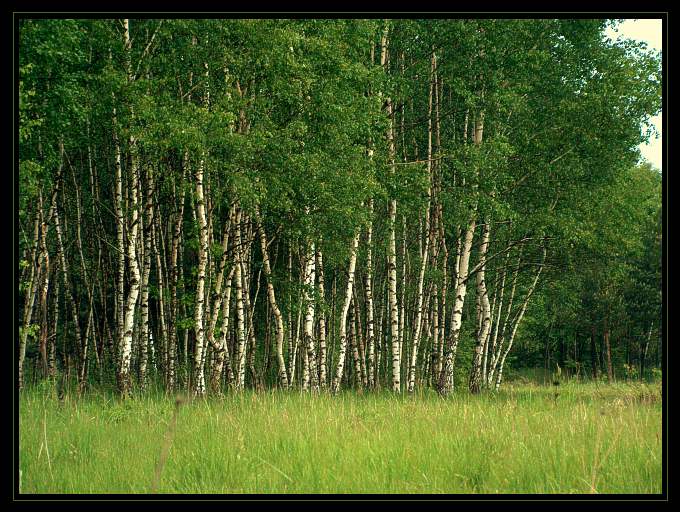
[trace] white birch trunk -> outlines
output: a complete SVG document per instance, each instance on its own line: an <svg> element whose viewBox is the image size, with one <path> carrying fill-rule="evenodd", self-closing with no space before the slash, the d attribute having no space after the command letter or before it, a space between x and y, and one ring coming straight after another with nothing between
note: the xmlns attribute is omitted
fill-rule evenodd
<svg viewBox="0 0 680 512"><path fill-rule="evenodd" d="M156 216L152 236L153 248L156 258L156 263L158 280L159 296L159 342L161 349L161 354L156 357L156 371L158 371L158 359L162 360L162 364L164 371L167 366L167 358L169 338L167 328L165 312L166 304L165 293L165 283L164 270L161 257L161 251L160 224L158 221L158 216Z"/></svg>
<svg viewBox="0 0 680 512"><path fill-rule="evenodd" d="M542 262L537 271L533 281L529 289L520 311L514 324L513 329L506 348L500 360L497 376L495 380L495 389L498 390L501 384L505 360L512 347L513 342L519 325L526 311L530 299L536 287L545 262L547 252L545 246L543 248L543 257Z"/></svg>
<svg viewBox="0 0 680 512"><path fill-rule="evenodd" d="M368 384L371 389L375 387L375 345L374 322L374 314L372 284L373 268L372 250L373 216L373 199L369 199L369 214L370 218L367 230L367 250L366 273L365 291L366 311L368 364Z"/></svg>
<svg viewBox="0 0 680 512"><path fill-rule="evenodd" d="M144 241L144 249L140 305L141 321L140 353L139 358L139 384L141 389L144 390L146 386L149 336L149 281L151 266L151 237L153 218L153 190L154 186L153 177L153 169L150 165L147 170L147 182L145 192L145 204L144 213L146 228L143 233Z"/></svg>
<svg viewBox="0 0 680 512"><path fill-rule="evenodd" d="M273 313L275 321L276 353L278 368L279 383L283 389L288 389L288 378L283 354L284 338L284 326L283 317L276 300L272 277L272 272L269 259L267 238L262 221L259 209L256 209L256 218L260 235L260 241L265 275L267 282L267 291L269 303Z"/></svg>
<svg viewBox="0 0 680 512"><path fill-rule="evenodd" d="M436 63L434 52L431 57L431 75L429 91L428 126L427 172L430 183L428 187L428 200L424 218L425 224L425 234L424 248L421 257L421 263L418 281L416 304L416 314L410 364L408 378L408 392L412 393L414 390L417 358L422 326L423 300L423 290L425 271L427 267L431 237L431 225L430 212L432 193L432 138L433 134L432 119L433 97L433 75Z"/></svg>
<svg viewBox="0 0 680 512"><path fill-rule="evenodd" d="M130 269L130 288L125 307L125 317L122 343L120 353L119 388L124 397L129 393L131 385L130 378L130 366L132 351L132 341L135 312L140 288L140 273L137 261L137 243L139 220L138 206L139 202L139 180L137 164L137 158L134 138L130 137L131 171L133 183L130 209L132 214L130 226L128 230L129 235L127 256Z"/></svg>
<svg viewBox="0 0 680 512"><path fill-rule="evenodd" d="M491 333L493 326L493 318L495 317L497 293L498 293L497 285L495 285L492 299L491 303L489 321L489 328L486 335L484 339L483 348L482 371L482 386L486 387L488 379L487 370L488 372L488 356L489 344L491 337Z"/></svg>
<svg viewBox="0 0 680 512"><path fill-rule="evenodd" d="M236 390L243 390L245 383L245 367L246 349L245 326L243 287L243 279L241 237L240 216L238 216L235 228L235 274L234 278L236 282L237 343L236 352Z"/></svg>
<svg viewBox="0 0 680 512"><path fill-rule="evenodd" d="M500 328L501 314L503 310L504 293L505 289L505 284L507 273L507 268L510 251L507 250L504 265L502 272L499 295L495 320L493 323L493 333L490 338L488 350L489 351L488 362L488 366L486 370L485 380L485 384L488 388L491 382L490 380L492 373L494 364L494 360L496 356L496 345Z"/></svg>
<svg viewBox="0 0 680 512"><path fill-rule="evenodd" d="M388 203L389 225L388 270L388 299L390 314L390 328L392 356L392 390L399 393L401 389L400 381L401 365L400 355L399 316L397 298L397 273L396 250L396 236L395 229L397 209L397 203L395 198L391 198ZM395 149L394 142L393 109L391 100L388 96L386 100L388 123L387 136L390 167L390 173L393 177L395 173ZM388 37L389 31L389 23L386 23L381 42L381 66L388 72L389 61L388 50L389 41Z"/></svg>
<svg viewBox="0 0 680 512"><path fill-rule="evenodd" d="M170 265L171 267L171 304L170 327L169 332L167 352L166 377L166 386L169 391L173 391L175 387L176 376L175 371L176 356L178 343L177 326L177 319L179 315L179 304L177 294L177 290L179 279L179 270L178 261L183 220L185 197L185 187L182 185L180 194L179 207L174 219ZM183 160L185 169L188 164L188 157L185 151ZM173 195L176 196L176 190L173 184Z"/></svg>
<svg viewBox="0 0 680 512"><path fill-rule="evenodd" d="M314 330L315 303L313 295L313 291L315 286L315 243L310 241L306 245L306 249L304 279L304 300L306 308L303 329L303 344L306 356L304 360L305 363L303 389L307 389L310 384L313 390L318 390L318 377L315 365L316 357L315 353ZM307 207L307 215L310 210Z"/></svg>
<svg viewBox="0 0 680 512"><path fill-rule="evenodd" d="M36 262L38 255L39 227L38 215L36 215L34 226L34 231L33 256L30 262L30 271L28 283L24 301L24 316L20 335L19 358L19 376L19 389L23 389L24 379L24 370L23 368L25 359L26 347L35 299L35 291L37 279L36 274Z"/></svg>
<svg viewBox="0 0 680 512"><path fill-rule="evenodd" d="M442 393L447 393L452 386L453 376L453 366L462 324L462 314L467 288L469 261L476 224L477 202L476 197L475 199L460 255L458 274L456 279L457 283L451 323L451 331L449 344L442 373L439 379L438 390ZM483 142L484 113L482 110L475 121L474 144L479 145ZM472 194L477 194L475 189Z"/></svg>
<svg viewBox="0 0 680 512"><path fill-rule="evenodd" d="M140 273L137 258L137 242L139 222L139 173L137 157L137 143L134 136L130 135L128 139L131 166L130 171L132 182L131 196L130 201L131 220L128 230L127 257L130 270L130 289L124 309L124 319L120 342L120 360L118 376L118 384L119 390L124 397L128 395L131 387L130 374L130 366L132 351L132 343L135 312L139 294L140 284ZM123 22L124 32L124 54L128 84L132 83L134 79L131 67L131 46L132 42L130 37L129 20L125 18ZM134 120L134 113L131 108L131 116Z"/></svg>
<svg viewBox="0 0 680 512"><path fill-rule="evenodd" d="M506 331L508 326L513 304L522 256L522 246L520 246L517 262L514 273L510 296L509 299L504 320L500 328L499 338L491 364L491 369L488 376L489 382L489 386L494 382L498 363L503 352Z"/></svg>
<svg viewBox="0 0 680 512"><path fill-rule="evenodd" d="M347 347L347 318L350 305L353 296L353 292L355 273L357 254L357 250L359 242L360 233L358 231L353 240L351 250L348 271L348 280L340 318L339 331L340 346L335 376L332 383L332 391L336 394L339 390L343 374Z"/></svg>
<svg viewBox="0 0 680 512"><path fill-rule="evenodd" d="M476 275L477 287L477 292L480 299L480 317L481 323L478 334L473 359L469 382L469 390L473 393L477 393L481 390L482 378L482 360L484 347L490 327L491 317L490 307L485 277L486 261L490 235L489 222L488 217L485 221L482 233L482 241L480 249L480 267Z"/></svg>
<svg viewBox="0 0 680 512"><path fill-rule="evenodd" d="M123 185L121 161L121 151L120 144L117 133L117 125L116 110L114 106L113 113L113 129L114 151L115 177L115 205L117 248L116 252L117 256L116 293L115 310L117 342L116 349L116 361L119 362L120 351L124 334L124 305L125 301L124 290L125 268L125 255L126 251L124 238L125 222L123 211Z"/></svg>
<svg viewBox="0 0 680 512"><path fill-rule="evenodd" d="M319 384L322 390L327 387L327 365L326 360L327 356L326 335L326 316L324 309L319 311L319 353L318 357L319 373ZM323 255L321 249L317 247L317 265L318 293L323 305L325 305L325 287L324 278Z"/></svg>
<svg viewBox="0 0 680 512"><path fill-rule="evenodd" d="M208 234L203 180L204 176L204 160L202 156L195 175L196 183L196 202L195 207L199 230L199 242L196 299L194 314L195 330L196 338L194 356L194 392L197 397L205 394L205 380L204 351L206 347L205 338L205 328L204 317L205 299L206 269L208 261Z"/></svg>

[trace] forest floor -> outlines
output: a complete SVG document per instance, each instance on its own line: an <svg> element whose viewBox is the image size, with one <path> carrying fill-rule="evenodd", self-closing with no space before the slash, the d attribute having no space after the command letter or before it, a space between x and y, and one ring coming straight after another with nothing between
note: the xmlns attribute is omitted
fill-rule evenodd
<svg viewBox="0 0 680 512"><path fill-rule="evenodd" d="M295 392L248 392L181 404L176 408L174 399L150 395L121 402L109 394L90 392L86 397L57 400L48 388L28 388L20 397L19 442L20 493L248 493L662 493L662 409L660 384L608 384L570 382L557 387L507 383L500 392L473 396L462 390L445 399L430 391L414 396L395 396L385 392L357 394L347 391L336 397Z"/></svg>

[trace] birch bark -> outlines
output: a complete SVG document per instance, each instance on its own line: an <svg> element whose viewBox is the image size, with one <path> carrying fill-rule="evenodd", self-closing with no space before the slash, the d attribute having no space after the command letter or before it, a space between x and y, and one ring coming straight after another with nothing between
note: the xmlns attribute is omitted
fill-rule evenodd
<svg viewBox="0 0 680 512"><path fill-rule="evenodd" d="M335 376L332 383L332 391L336 394L339 390L343 374L347 347L347 318L353 293L357 254L360 233L358 231L352 242L348 272L348 279L343 303L341 311L339 326L339 334L340 346Z"/></svg>
<svg viewBox="0 0 680 512"><path fill-rule="evenodd" d="M542 261L537 271L516 319L514 323L513 329L509 339L507 347L501 357L495 382L495 389L498 390L502 381L504 365L507 356L511 349L517 330L526 311L528 304L535 289L544 266L547 252L545 245L543 251Z"/></svg>
<svg viewBox="0 0 680 512"><path fill-rule="evenodd" d="M422 326L423 292L423 288L425 272L427 267L431 237L431 224L430 213L432 193L432 143L433 131L432 118L433 100L434 72L436 65L436 58L434 52L431 57L431 75L429 91L428 126L427 172L429 181L428 192L428 200L424 218L425 222L425 239L418 280L418 284L416 302L416 315L414 328L414 332L408 378L408 393L414 392L417 357Z"/></svg>
<svg viewBox="0 0 680 512"><path fill-rule="evenodd" d="M397 202L393 196L389 201L388 211L389 219L388 273L388 298L390 314L390 330L392 353L392 390L399 393L401 389L400 380L401 366L399 336L399 317L397 297L397 273L396 250L396 224ZM387 97L386 102L388 122L387 137L390 168L390 175L395 176L395 157L393 108L391 99ZM388 47L389 43L389 22L386 22L381 41L381 65L388 73L389 61Z"/></svg>
<svg viewBox="0 0 680 512"><path fill-rule="evenodd" d="M451 389L453 382L453 367L462 325L462 314L467 288L469 262L476 223L477 207L477 201L475 197L470 218L465 234L465 238L461 250L457 280L456 292L451 322L451 331L444 363L444 367L439 378L438 389L440 393L447 393ZM478 145L482 144L484 124L484 110L476 116L473 144Z"/></svg>
<svg viewBox="0 0 680 512"><path fill-rule="evenodd" d="M243 287L242 250L241 230L240 221L240 209L239 211L235 228L235 274L234 278L236 282L237 343L236 352L236 390L243 390L245 383L245 369L246 347L244 306Z"/></svg>
<svg viewBox="0 0 680 512"><path fill-rule="evenodd" d="M480 296L481 316L481 325L479 330L472 363L472 367L469 380L469 389L471 393L477 393L481 390L482 380L482 362L483 350L490 327L491 315L488 293L485 277L486 263L486 257L488 249L490 233L489 224L489 219L487 218L484 224L482 234L482 241L480 249L480 267L476 275L477 285L477 292Z"/></svg>
<svg viewBox="0 0 680 512"><path fill-rule="evenodd" d="M367 249L366 272L365 290L366 312L367 335L368 355L368 384L371 389L375 387L375 345L374 322L374 312L372 287L373 271L372 244L373 224L372 220L373 214L373 199L371 198L368 205L369 213L369 224L367 230Z"/></svg>
<svg viewBox="0 0 680 512"><path fill-rule="evenodd" d="M278 370L279 383L283 389L288 389L288 378L283 354L284 340L284 328L283 317L277 303L273 284L272 273L269 259L267 238L262 221L259 208L256 211L256 218L258 230L260 234L260 243L266 280L267 280L267 291L269 303L273 313L275 321L276 351ZM321 367L325 370L325 364ZM322 380L325 381L325 374Z"/></svg>
<svg viewBox="0 0 680 512"><path fill-rule="evenodd" d="M326 304L325 297L324 269L323 264L323 254L320 248L317 248L316 259L317 257L317 269L318 291L322 306L319 312L319 353L318 357L319 375L319 384L321 389L325 389L327 385L327 365L326 360L327 356L326 335L326 317L325 308ZM283 356L281 354L281 361Z"/></svg>
<svg viewBox="0 0 680 512"><path fill-rule="evenodd" d="M303 344L306 351L305 366L304 374L309 377L309 383L313 390L318 390L318 376L315 364L316 360L314 336L315 301L313 296L313 292L315 285L315 260L316 252L314 242L309 241L306 245L305 270L304 277L304 299L306 310L303 331ZM306 378L303 384L303 389L307 388ZM307 209L307 214L309 213L309 209Z"/></svg>
<svg viewBox="0 0 680 512"><path fill-rule="evenodd" d="M205 331L204 316L205 298L206 268L208 260L208 234L203 180L204 176L204 160L201 156L195 175L195 186L196 200L195 207L199 230L198 272L197 277L196 302L194 311L195 333L196 338L194 356L194 395L201 396L205 394L205 367L203 358L205 347Z"/></svg>
<svg viewBox="0 0 680 512"><path fill-rule="evenodd" d="M144 241L144 251L140 301L141 325L139 367L139 384L141 389L144 390L146 386L147 376L147 364L148 354L147 350L149 342L149 281L151 266L151 235L153 219L153 190L154 186L153 175L153 170L150 165L147 170L147 180L145 192L145 206L144 211L145 228L143 233Z"/></svg>

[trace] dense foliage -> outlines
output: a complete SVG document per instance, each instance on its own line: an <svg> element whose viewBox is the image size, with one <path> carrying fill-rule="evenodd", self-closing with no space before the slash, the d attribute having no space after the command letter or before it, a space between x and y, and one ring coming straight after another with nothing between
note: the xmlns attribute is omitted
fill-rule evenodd
<svg viewBox="0 0 680 512"><path fill-rule="evenodd" d="M603 36L608 20L527 19L329 20L196 20L77 20L24 18L19 22L19 380L76 380L81 387L114 383L124 395L155 382L168 390L185 387L198 394L249 387L358 388L388 387L396 391L431 386L444 393L459 385L474 391L501 385L504 365L613 379L641 376L660 364L661 292L661 179L659 171L639 162L638 145L649 137L646 122L661 109L661 56L631 41L612 41Z"/></svg>

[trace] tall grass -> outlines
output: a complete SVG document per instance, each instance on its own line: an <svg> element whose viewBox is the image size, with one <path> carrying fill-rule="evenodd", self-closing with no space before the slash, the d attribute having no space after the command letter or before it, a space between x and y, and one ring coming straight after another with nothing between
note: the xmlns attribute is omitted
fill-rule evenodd
<svg viewBox="0 0 680 512"><path fill-rule="evenodd" d="M387 393L325 395L273 392L231 394L221 398L191 401L178 408L175 429L159 474L159 462L175 406L175 399L151 394L123 402L106 393L91 392L78 400L68 395L59 401L47 387L25 390L20 399L20 464L23 493L149 493L156 482L158 493L660 493L662 468L660 385L635 384L604 385L568 383L562 386L508 385L502 392L472 396L463 392L444 399L429 391L415 396L397 396Z"/></svg>

